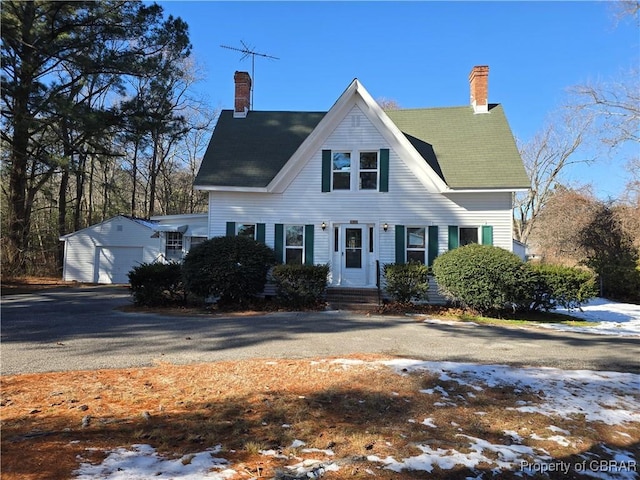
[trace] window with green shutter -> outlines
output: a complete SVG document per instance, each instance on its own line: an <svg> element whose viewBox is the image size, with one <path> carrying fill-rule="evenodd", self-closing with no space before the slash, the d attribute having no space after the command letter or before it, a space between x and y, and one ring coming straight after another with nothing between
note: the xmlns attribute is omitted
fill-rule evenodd
<svg viewBox="0 0 640 480"><path fill-rule="evenodd" d="M410 261L415 261L431 265L438 254L438 226L420 227L396 225L395 230L395 247L396 245L395 255L396 263L403 264Z"/></svg>
<svg viewBox="0 0 640 480"><path fill-rule="evenodd" d="M389 149L381 149L377 151L340 151L322 150L321 183L321 192L353 190L388 192L389 184Z"/></svg>
<svg viewBox="0 0 640 480"><path fill-rule="evenodd" d="M485 225L481 227L467 227L449 226L448 231L448 246L449 250L462 246L473 244L493 245L493 226Z"/></svg>
<svg viewBox="0 0 640 480"><path fill-rule="evenodd" d="M291 225L275 224L275 234L274 249L278 263L293 264L313 264L314 258L314 225Z"/></svg>
<svg viewBox="0 0 640 480"><path fill-rule="evenodd" d="M226 222L226 236L235 236L236 234L236 227L235 222Z"/></svg>

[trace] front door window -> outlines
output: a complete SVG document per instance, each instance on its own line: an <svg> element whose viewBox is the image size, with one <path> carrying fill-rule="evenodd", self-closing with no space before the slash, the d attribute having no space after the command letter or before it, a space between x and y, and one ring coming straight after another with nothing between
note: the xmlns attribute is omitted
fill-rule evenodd
<svg viewBox="0 0 640 480"><path fill-rule="evenodd" d="M345 266L347 269L354 268L362 268L362 228L346 228L345 231L346 242L345 259Z"/></svg>

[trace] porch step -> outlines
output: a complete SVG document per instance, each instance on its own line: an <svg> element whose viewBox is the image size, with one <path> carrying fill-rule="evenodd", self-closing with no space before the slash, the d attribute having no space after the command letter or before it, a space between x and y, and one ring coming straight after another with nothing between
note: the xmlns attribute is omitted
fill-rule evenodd
<svg viewBox="0 0 640 480"><path fill-rule="evenodd" d="M330 309L339 310L337 309L356 310L373 310L377 308L379 304L378 291L376 288L355 288L329 287L326 293L326 299Z"/></svg>

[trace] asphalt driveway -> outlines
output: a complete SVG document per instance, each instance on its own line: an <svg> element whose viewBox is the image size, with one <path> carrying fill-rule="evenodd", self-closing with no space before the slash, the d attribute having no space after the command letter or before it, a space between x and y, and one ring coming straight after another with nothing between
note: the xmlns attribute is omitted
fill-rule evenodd
<svg viewBox="0 0 640 480"><path fill-rule="evenodd" d="M165 362L177 364L253 358L298 358L346 355L353 353L379 353L427 360L505 364L516 366L545 366L570 369L612 370L640 373L640 340L636 337L612 337L590 334L558 332L541 329L422 323L417 317L365 315L342 311L274 313L256 316L192 316L184 317L124 312L117 308L131 303L127 288L112 286L96 287L48 290L31 294L3 296L1 306L1 336L0 353L2 374L144 366Z"/></svg>

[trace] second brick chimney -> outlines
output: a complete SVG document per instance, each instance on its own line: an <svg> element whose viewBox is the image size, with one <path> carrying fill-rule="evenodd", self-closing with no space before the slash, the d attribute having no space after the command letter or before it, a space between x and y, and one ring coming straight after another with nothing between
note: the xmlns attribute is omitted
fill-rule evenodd
<svg viewBox="0 0 640 480"><path fill-rule="evenodd" d="M488 80L489 66L474 66L469 76L470 90L470 96L471 104L474 109L474 113L488 113Z"/></svg>
<svg viewBox="0 0 640 480"><path fill-rule="evenodd" d="M251 106L251 78L248 72L244 72L236 71L234 75L235 87L234 118L245 118Z"/></svg>

